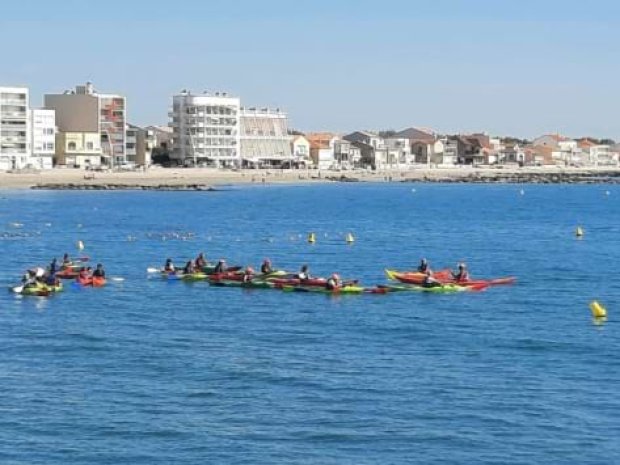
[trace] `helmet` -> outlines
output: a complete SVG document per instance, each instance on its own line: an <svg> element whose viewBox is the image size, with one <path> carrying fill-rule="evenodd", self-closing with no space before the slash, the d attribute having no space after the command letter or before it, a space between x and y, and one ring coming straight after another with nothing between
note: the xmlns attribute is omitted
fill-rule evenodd
<svg viewBox="0 0 620 465"><path fill-rule="evenodd" d="M306 264L304 264L301 269L303 270L301 271L307 271L308 269L308 265Z"/></svg>
<svg viewBox="0 0 620 465"><path fill-rule="evenodd" d="M421 261L421 263L427 263L427 259L426 258L422 258Z"/></svg>
<svg viewBox="0 0 620 465"><path fill-rule="evenodd" d="M340 277L337 273L333 273L335 274L332 274L331 278L335 280L339 280L340 278Z"/></svg>
<svg viewBox="0 0 620 465"><path fill-rule="evenodd" d="M458 266L459 269L463 269L467 267L466 266L465 263L459 263Z"/></svg>

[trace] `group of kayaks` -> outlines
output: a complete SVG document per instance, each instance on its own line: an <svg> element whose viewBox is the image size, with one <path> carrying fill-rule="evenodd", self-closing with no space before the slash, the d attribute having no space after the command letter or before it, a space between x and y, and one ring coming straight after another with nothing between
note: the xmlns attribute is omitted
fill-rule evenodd
<svg viewBox="0 0 620 465"><path fill-rule="evenodd" d="M216 265L209 264L199 269L188 273L178 270L168 270L164 268L148 268L149 273L158 273L164 280L198 281L205 281L215 287L233 287L251 289L279 289L286 292L298 292L336 294L383 294L406 291L417 292L442 293L473 292L482 291L491 286L515 283L516 278L510 277L491 279L456 279L450 270L442 270L432 273L432 283L429 283L428 273L416 271L405 271L385 270L388 279L395 282L368 287L360 285L358 280L341 280L339 276L335 274L328 278L322 277L310 277L307 272L307 267L302 268L300 274L282 270L273 270L263 273L254 273L253 269L237 266L218 270Z"/></svg>
<svg viewBox="0 0 620 465"><path fill-rule="evenodd" d="M73 280L73 287L101 287L105 286L106 282L105 274L102 269L101 265L98 265L98 272L95 274L87 264L89 257L81 257L70 261L66 254L61 265L58 266L55 258L47 268L39 267L35 267L28 270L22 279L22 282L18 285L9 287L11 292L26 296L48 297L59 292L63 291L64 288L62 280Z"/></svg>

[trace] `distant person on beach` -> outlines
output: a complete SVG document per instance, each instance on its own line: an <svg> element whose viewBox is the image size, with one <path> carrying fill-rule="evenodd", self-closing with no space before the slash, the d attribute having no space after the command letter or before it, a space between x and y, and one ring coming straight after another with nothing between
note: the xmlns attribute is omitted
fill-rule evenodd
<svg viewBox="0 0 620 465"><path fill-rule="evenodd" d="M269 259L265 259L262 264L261 267L261 273L264 274L268 274L273 272L273 270L271 266L271 262Z"/></svg>
<svg viewBox="0 0 620 465"><path fill-rule="evenodd" d="M418 272L422 273L426 273L427 271L431 271L430 268L430 267L426 258L422 258L420 264L417 269Z"/></svg>
<svg viewBox="0 0 620 465"><path fill-rule="evenodd" d="M457 271L452 273L454 280L458 282L465 282L470 280L469 273L468 273L466 264L464 263L459 263L458 266Z"/></svg>

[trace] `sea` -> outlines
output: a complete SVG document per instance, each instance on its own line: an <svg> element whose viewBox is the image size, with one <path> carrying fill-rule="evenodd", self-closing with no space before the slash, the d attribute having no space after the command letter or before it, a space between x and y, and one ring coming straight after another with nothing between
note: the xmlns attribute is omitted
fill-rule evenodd
<svg viewBox="0 0 620 465"><path fill-rule="evenodd" d="M4 465L67 464L617 464L620 458L620 186L568 185L374 184L336 183L316 185L225 186L217 192L0 191L0 281L5 289L0 294L0 463ZM384 269L411 270L424 256L436 270L466 262L474 278L516 276L516 284L457 294L403 293L330 296L322 294L210 287L206 282L167 281L146 270L172 258L178 266L201 252L210 260L226 259L229 265L257 266L268 257L275 268L295 271L307 263L313 276L337 274L370 286L387 283ZM30 266L45 265L64 254L89 257L91 264L103 263L109 278L106 288L77 288L68 281L63 292L47 298L17 296L8 290ZM594 320L588 306L595 299L608 310L607 320ZM317 237L313 245L306 240L311 232Z"/></svg>

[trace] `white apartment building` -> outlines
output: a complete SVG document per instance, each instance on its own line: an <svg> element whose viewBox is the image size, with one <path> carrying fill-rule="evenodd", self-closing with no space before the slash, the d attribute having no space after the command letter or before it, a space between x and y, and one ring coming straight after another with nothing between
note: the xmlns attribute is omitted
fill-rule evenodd
<svg viewBox="0 0 620 465"><path fill-rule="evenodd" d="M23 87L0 87L0 170L18 169L25 168L29 163L29 157L31 152L30 145L31 141L30 136L29 111L29 92L27 88Z"/></svg>
<svg viewBox="0 0 620 465"><path fill-rule="evenodd" d="M30 164L34 167L40 169L51 169L53 166L53 161L55 153L56 131L55 114L55 110L42 108L40 109L34 109L30 110L31 148L32 151L30 160Z"/></svg>
<svg viewBox="0 0 620 465"><path fill-rule="evenodd" d="M258 109L254 107L248 108L240 107L240 154L243 163L252 166L280 166L285 162L291 162L292 158L291 154L290 137L288 133L288 119L287 114L279 109L262 108Z"/></svg>
<svg viewBox="0 0 620 465"><path fill-rule="evenodd" d="M206 93L195 95L188 91L184 91L177 95L173 96L173 107L169 115L171 119L170 125L173 130L173 137L171 159L183 164L197 164L204 163L220 167L228 167L239 166L241 161L240 150L240 98L229 96L226 92Z"/></svg>
<svg viewBox="0 0 620 465"><path fill-rule="evenodd" d="M84 85L77 85L74 90L66 91L62 94L49 94L44 96L44 107L56 110L56 121L59 132L75 134L79 133L88 134L97 133L101 141L101 155L107 165L113 167L126 164L126 136L125 129L127 121L126 97L115 94L105 94L97 92L94 88L92 83L88 82ZM61 153L60 159L64 158Z"/></svg>

